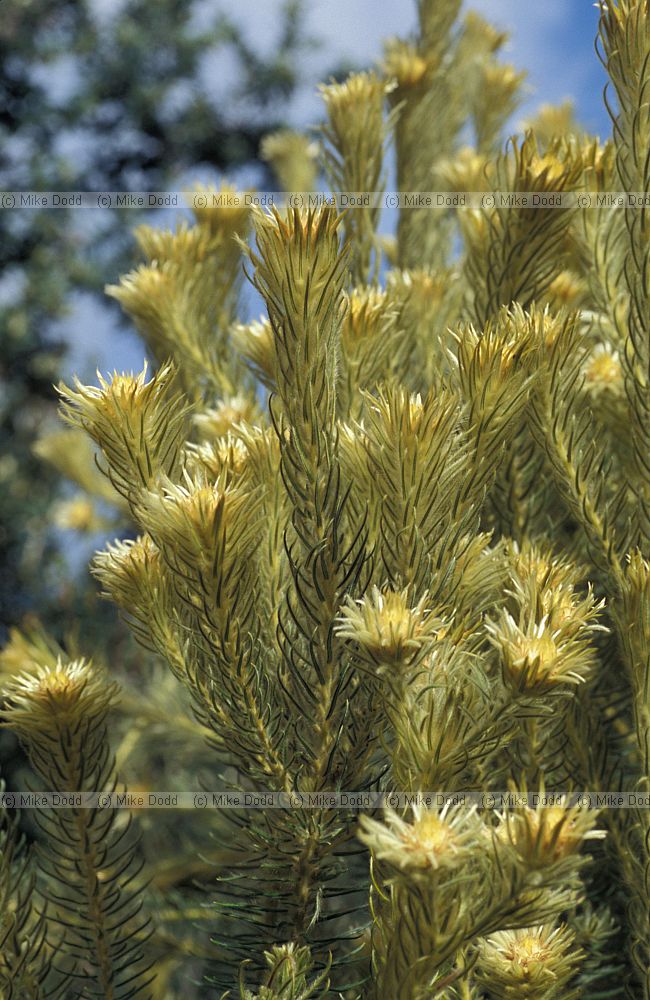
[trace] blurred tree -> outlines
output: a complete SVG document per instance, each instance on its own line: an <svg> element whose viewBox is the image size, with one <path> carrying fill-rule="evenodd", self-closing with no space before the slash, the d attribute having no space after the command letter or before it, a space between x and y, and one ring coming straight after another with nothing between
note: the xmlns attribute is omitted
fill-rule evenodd
<svg viewBox="0 0 650 1000"><path fill-rule="evenodd" d="M284 124L280 112L298 85L299 55L315 44L305 36L301 0L286 0L280 10L276 43L272 52L261 56L229 14L202 3L177 0L128 0L115 6L96 0L3 0L0 22L0 190L160 190L190 168L205 166L222 171L256 160L262 135ZM53 324L64 316L75 292L97 294L128 265L131 245L125 212L95 211L89 223L88 209L12 209L4 207L0 214L0 608L0 628L5 630L31 608L47 619L53 607L53 574L43 570L57 565L49 527L58 478L31 454L32 443L55 403L53 388L64 347L53 337Z"/></svg>

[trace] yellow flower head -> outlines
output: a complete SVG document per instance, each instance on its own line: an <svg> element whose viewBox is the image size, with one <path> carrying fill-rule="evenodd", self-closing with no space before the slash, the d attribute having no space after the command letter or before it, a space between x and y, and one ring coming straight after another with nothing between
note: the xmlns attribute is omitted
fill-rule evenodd
<svg viewBox="0 0 650 1000"><path fill-rule="evenodd" d="M585 842L591 840L602 839L605 835L604 831L594 829L598 816L598 811L577 805L571 807L561 799L552 805L533 808L527 806L503 817L497 832L497 837L510 842L520 857L532 868L544 868L577 854Z"/></svg>
<svg viewBox="0 0 650 1000"><path fill-rule="evenodd" d="M261 144L260 153L262 159L270 163L277 178L285 191L304 192L313 190L317 174L318 145L303 134L289 129L281 129L264 137Z"/></svg>
<svg viewBox="0 0 650 1000"><path fill-rule="evenodd" d="M325 104L331 127L337 136L345 139L358 122L360 116L372 113L381 118L384 98L390 87L382 78L371 72L353 73L344 82L323 85L319 88Z"/></svg>
<svg viewBox="0 0 650 1000"><path fill-rule="evenodd" d="M192 203L193 211L198 223L204 226L215 236L222 237L226 243L231 243L234 236L245 237L249 226L250 216L250 208L245 202L244 194L232 186L225 184L219 189L197 185Z"/></svg>
<svg viewBox="0 0 650 1000"><path fill-rule="evenodd" d="M428 67L427 61L418 51L416 47L407 41L400 39L391 39L385 47L384 68L387 77L395 79L399 88L408 88L416 86L425 77Z"/></svg>
<svg viewBox="0 0 650 1000"><path fill-rule="evenodd" d="M347 298L348 307L346 311L342 329L342 341L345 348L349 353L353 353L355 347L360 341L370 339L378 334L385 333L387 326L392 325L396 313L391 308L387 293L382 289L367 287L352 289Z"/></svg>
<svg viewBox="0 0 650 1000"><path fill-rule="evenodd" d="M477 969L477 981L490 989L490 995L497 995L505 1000L522 1000L544 996L564 996L564 988L576 971L583 956L582 951L576 947L574 933L564 925L554 928L548 925L531 928L497 932L480 942ZM552 993L546 992L552 987Z"/></svg>
<svg viewBox="0 0 650 1000"><path fill-rule="evenodd" d="M464 17L464 36L474 49L481 47L492 53L498 51L509 39L509 33L497 29L490 22L485 20L480 14L470 10Z"/></svg>
<svg viewBox="0 0 650 1000"><path fill-rule="evenodd" d="M488 190L491 182L490 175L493 171L493 166L488 157L479 153L472 147L463 147L454 155L453 159L443 159L438 166L438 171L442 180L450 190L458 192L470 191L475 192Z"/></svg>
<svg viewBox="0 0 650 1000"><path fill-rule="evenodd" d="M587 190L599 192L605 191L613 184L616 173L616 148L614 143L610 140L601 145L596 138L582 145L581 154L583 169L584 184Z"/></svg>
<svg viewBox="0 0 650 1000"><path fill-rule="evenodd" d="M520 145L513 144L506 159L502 164L502 172L505 171L500 183L509 183L514 191L556 192L569 190L581 183L582 171L582 164L574 149L561 138L554 139L544 151L540 152L538 141L534 133L529 131Z"/></svg>
<svg viewBox="0 0 650 1000"><path fill-rule="evenodd" d="M562 308L572 309L577 308L587 299L588 289L586 281L571 270L563 270L552 281L545 294L545 299L550 305L552 309L558 310Z"/></svg>
<svg viewBox="0 0 650 1000"><path fill-rule="evenodd" d="M527 167L527 174L530 178L533 185L539 185L544 189L551 188L554 183L565 181L567 171L566 164L555 155L551 153L546 153L541 156L536 155L531 158Z"/></svg>
<svg viewBox="0 0 650 1000"><path fill-rule="evenodd" d="M484 90L484 99L498 100L504 102L517 93L526 77L526 73L517 71L514 66L507 64L501 64L495 61L486 61L482 67L481 85Z"/></svg>
<svg viewBox="0 0 650 1000"><path fill-rule="evenodd" d="M196 414L192 420L201 438L206 439L214 439L225 435L241 423L254 424L259 419L260 411L256 401L244 395L237 395L220 399L214 407Z"/></svg>
<svg viewBox="0 0 650 1000"><path fill-rule="evenodd" d="M128 611L138 607L141 602L143 592L150 584L160 586L161 562L160 553L150 536L145 535L132 539L109 543L106 549L96 554L92 564L93 573L105 588L105 597L107 593L118 606Z"/></svg>
<svg viewBox="0 0 650 1000"><path fill-rule="evenodd" d="M417 311L420 316L439 308L449 290L450 276L445 272L433 274L425 269L414 268L407 271L394 271L389 274L387 282L390 297L400 305L406 303Z"/></svg>
<svg viewBox="0 0 650 1000"><path fill-rule="evenodd" d="M376 665L389 664L412 658L432 636L437 621L425 607L425 597L411 608L407 590L399 592L389 590L381 591L374 586L370 594L355 602L348 598L348 604L342 608L337 629L339 636L356 641L370 662Z"/></svg>
<svg viewBox="0 0 650 1000"><path fill-rule="evenodd" d="M108 467L107 475L120 494L130 501L140 489L150 487L161 474L173 475L178 469L181 446L186 436L186 420L188 409L183 398L171 389L177 371L170 362L162 367L146 382L147 363L138 375L115 372L110 380L105 380L98 372L99 386L85 386L76 378L74 390L62 385L59 390L62 400L62 415L67 422L85 430L103 451Z"/></svg>
<svg viewBox="0 0 650 1000"><path fill-rule="evenodd" d="M236 324L232 329L233 343L237 348L251 363L254 369L261 379L268 385L272 383L275 377L276 361L276 355L275 340L271 323L265 317L247 324Z"/></svg>
<svg viewBox="0 0 650 1000"><path fill-rule="evenodd" d="M561 685L582 683L591 672L595 659L595 650L591 641L592 634L608 630L599 620L605 601L597 602L590 588L584 596L576 590L580 575L576 569L544 555L532 546L524 546L521 552L515 550L509 595L513 600L497 620L488 621L486 626L492 643L499 651L506 681L516 690L539 694Z"/></svg>
<svg viewBox="0 0 650 1000"><path fill-rule="evenodd" d="M360 838L370 850L376 860L388 862L395 870L411 874L429 874L434 871L458 870L480 843L483 829L483 824L474 807L453 806L448 802L440 809L427 810L417 805L413 807L413 823L408 823L392 810L386 810L385 822L380 822L362 815Z"/></svg>
<svg viewBox="0 0 650 1000"><path fill-rule="evenodd" d="M546 103L539 108L532 124L536 135L541 142L545 143L550 141L558 135L565 135L576 131L573 101L567 100L557 105Z"/></svg>
<svg viewBox="0 0 650 1000"><path fill-rule="evenodd" d="M268 994L262 991L260 997L298 996L296 990L301 990L300 995L307 996L306 977L312 967L312 962L309 948L304 946L300 947L293 943L281 945L275 945L268 951L263 952L269 970L266 977L266 984L269 988Z"/></svg>
<svg viewBox="0 0 650 1000"><path fill-rule="evenodd" d="M39 666L35 671L17 676L6 686L3 720L22 739L29 744L43 742L47 745L48 735L70 725L74 725L83 720L86 725L91 725L94 718L103 717L114 691L114 686L104 685L94 672L90 663L82 659L65 663L60 657L55 666Z"/></svg>
<svg viewBox="0 0 650 1000"><path fill-rule="evenodd" d="M102 521L97 512L94 503L87 495L79 493L72 499L58 503L53 510L54 523L61 528L81 532L91 532L100 530L102 526Z"/></svg>
<svg viewBox="0 0 650 1000"><path fill-rule="evenodd" d="M504 611L498 621L487 622L488 633L493 644L499 651L506 681L515 691L539 694L550 691L561 685L574 685L583 683L591 672L594 661L594 652L583 636L566 636L561 629L552 629L546 614L539 622L531 621L523 626L517 623L509 612Z"/></svg>
<svg viewBox="0 0 650 1000"><path fill-rule="evenodd" d="M247 466L249 454L245 442L229 433L215 442L206 443L198 446L192 445L188 446L188 456L192 469L207 472L210 478L216 480L220 477L220 482L225 486L240 479Z"/></svg>
<svg viewBox="0 0 650 1000"><path fill-rule="evenodd" d="M296 337L311 342L315 336L313 326L331 325L342 300L344 279L345 259L340 250L340 216L332 205L327 204L316 209L302 212L295 208L289 209L283 217L274 206L269 213L255 207L252 214L258 253L249 248L248 255L255 268L255 285L266 300L272 326L276 331L290 322Z"/></svg>
<svg viewBox="0 0 650 1000"><path fill-rule="evenodd" d="M622 395L624 391L623 371L619 353L607 344L598 344L591 354L584 368L585 386L590 393L594 395L606 392Z"/></svg>

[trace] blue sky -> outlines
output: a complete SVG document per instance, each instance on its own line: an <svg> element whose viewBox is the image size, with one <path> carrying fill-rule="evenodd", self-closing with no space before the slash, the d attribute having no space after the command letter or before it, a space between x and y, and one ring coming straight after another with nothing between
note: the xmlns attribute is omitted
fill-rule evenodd
<svg viewBox="0 0 650 1000"><path fill-rule="evenodd" d="M524 102L512 121L513 132L543 102L557 103L572 97L578 118L584 127L604 139L612 130L601 98L606 77L593 48L599 14L590 0L475 0L467 5L512 34L502 58L529 72ZM415 0L307 0L309 32L323 43L319 50L305 59L302 71L307 83L286 110L291 122L302 127L315 124L320 118L320 102L315 87L331 66L344 59L363 67L381 58L383 42L388 36L409 34L416 23ZM71 342L65 372L79 371L83 378L93 378L94 369L140 368L143 355L141 343L125 327L117 327L109 315L98 314L96 303L91 297L77 299L73 315L61 323L58 332ZM277 37L279 0L238 0L233 12L246 27L251 41L261 49L274 47ZM234 65L225 63L222 55L218 53L205 60L204 85L216 98L237 70ZM92 0L100 16L111 16L120 0ZM202 11L214 10L214 0L200 0L194 12L200 21ZM239 184L250 184L251 176L237 177ZM166 217L163 224L173 225L173 218Z"/></svg>

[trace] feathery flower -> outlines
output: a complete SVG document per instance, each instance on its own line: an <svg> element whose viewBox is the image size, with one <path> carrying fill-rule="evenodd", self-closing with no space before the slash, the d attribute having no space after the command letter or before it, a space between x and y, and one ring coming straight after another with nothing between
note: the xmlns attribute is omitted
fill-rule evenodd
<svg viewBox="0 0 650 1000"><path fill-rule="evenodd" d="M491 996L498 996L504 1000L524 1000L542 997L551 1000L565 995L567 984L579 967L584 952L575 946L574 933L565 924L554 928L548 925L531 928L498 932L481 941L479 945L477 972L478 983L489 990Z"/></svg>
<svg viewBox="0 0 650 1000"><path fill-rule="evenodd" d="M551 629L546 615L538 622L530 622L523 630L509 612L503 612L499 620L488 622L486 626L491 642L499 651L506 681L517 691L538 694L544 693L564 684L578 685L584 682L592 669L594 661L594 652L585 641L566 640L560 629Z"/></svg>
<svg viewBox="0 0 650 1000"><path fill-rule="evenodd" d="M261 158L270 164L282 188L288 192L307 192L312 190L315 184L317 173L318 144L309 139L306 135L289 129L282 129L264 136L260 148Z"/></svg>
<svg viewBox="0 0 650 1000"><path fill-rule="evenodd" d="M390 40L385 46L384 69L386 76L390 79L395 79L398 89L414 87L424 79L428 69L427 60L419 53L416 47L407 41L395 38Z"/></svg>
<svg viewBox="0 0 650 1000"><path fill-rule="evenodd" d="M213 408L207 409L195 414L193 418L193 423L202 439L211 439L220 437L225 435L241 423L255 423L259 418L260 412L257 402L242 394L221 398Z"/></svg>
<svg viewBox="0 0 650 1000"><path fill-rule="evenodd" d="M459 870L481 842L483 824L474 807L469 808L448 802L440 809L427 810L416 804L413 808L413 823L406 822L394 810L388 809L385 814L385 822L376 821L366 816L361 816L359 837L371 851L375 859L389 863L396 870L411 874L421 874L441 870Z"/></svg>
<svg viewBox="0 0 650 1000"><path fill-rule="evenodd" d="M78 733L81 721L84 731L95 723L99 725L104 719L116 690L116 685L107 685L93 669L89 661L81 659L65 663L60 657L55 666L39 666L33 672L20 674L11 680L4 690L3 720L36 754L46 753L51 759L53 740L58 739L60 732L70 727Z"/></svg>
<svg viewBox="0 0 650 1000"><path fill-rule="evenodd" d="M605 831L594 829L598 816L598 811L578 805L568 806L561 801L548 807L541 806L535 809L527 806L502 816L496 834L498 839L508 841L529 867L544 868L577 854L586 841L604 839Z"/></svg>
<svg viewBox="0 0 650 1000"><path fill-rule="evenodd" d="M356 642L372 665L394 664L406 659L411 660L435 634L439 621L426 607L426 596L414 606L410 606L408 589L399 592L390 590L380 591L375 585L369 594L355 602L348 598L347 603L341 610L336 631L339 636Z"/></svg>
<svg viewBox="0 0 650 1000"><path fill-rule="evenodd" d="M593 396L603 392L612 392L622 396L624 390L623 371L619 353L608 344L599 344L594 349L587 361L584 368L585 386Z"/></svg>

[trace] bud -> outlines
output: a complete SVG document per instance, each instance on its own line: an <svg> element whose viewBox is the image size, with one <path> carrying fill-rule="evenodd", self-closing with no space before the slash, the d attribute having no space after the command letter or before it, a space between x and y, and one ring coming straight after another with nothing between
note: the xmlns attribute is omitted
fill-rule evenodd
<svg viewBox="0 0 650 1000"><path fill-rule="evenodd" d="M240 480L247 466L248 460L248 450L244 442L239 438L229 434L216 441L198 445L188 444L188 470L191 474L194 471L207 473L209 478L215 480L220 479L220 483L225 487Z"/></svg>
<svg viewBox="0 0 650 1000"><path fill-rule="evenodd" d="M248 231L250 220L250 208L245 202L244 194L230 185L223 184L220 189L196 185L195 189L196 195L203 196L206 202L204 206L197 205L197 198L193 198L193 212L198 223L209 230L213 236L220 237L226 247L231 247L233 255L238 256L234 236L244 238Z"/></svg>
<svg viewBox="0 0 650 1000"><path fill-rule="evenodd" d="M276 363L276 355L275 342L272 328L268 319L264 317L258 321L254 321L248 324L236 324L231 331L234 346L248 359L255 373L268 388L272 389L275 385Z"/></svg>
<svg viewBox="0 0 650 1000"><path fill-rule="evenodd" d="M308 192L314 189L317 173L318 145L303 134L289 129L282 129L264 136L260 149L261 158L270 164L283 190L289 192Z"/></svg>
<svg viewBox="0 0 650 1000"><path fill-rule="evenodd" d="M244 395L239 394L234 396L228 396L219 400L214 407L194 414L193 423L202 439L212 439L220 437L235 429L240 424L254 424L260 419L260 411L256 400Z"/></svg>
<svg viewBox="0 0 650 1000"><path fill-rule="evenodd" d="M117 491L128 500L133 500L140 489L152 486L160 475L174 476L179 470L181 446L186 436L186 418L188 411L181 396L170 391L176 372L171 364L165 365L146 383L147 363L139 375L115 372L109 382L99 375L99 387L84 385L75 378L75 390L63 385L58 389L63 400L62 417L73 426L83 428L102 449L108 465L106 473Z"/></svg>
<svg viewBox="0 0 650 1000"><path fill-rule="evenodd" d="M416 47L407 41L400 39L392 39L386 44L383 68L387 78L396 80L397 85L396 98L398 98L400 88L413 88L422 81L427 73L428 66L427 61L418 51Z"/></svg>

